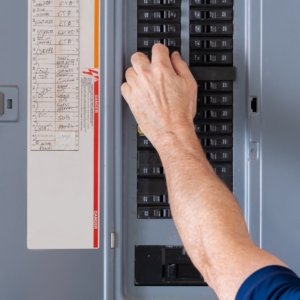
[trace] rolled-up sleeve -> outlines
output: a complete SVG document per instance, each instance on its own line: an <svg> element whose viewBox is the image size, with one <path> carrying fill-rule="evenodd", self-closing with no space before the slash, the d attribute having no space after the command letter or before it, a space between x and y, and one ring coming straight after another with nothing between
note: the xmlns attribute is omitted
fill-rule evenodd
<svg viewBox="0 0 300 300"><path fill-rule="evenodd" d="M255 272L247 278L240 288L237 294L236 300L292 300L300 300L300 279L294 272L287 268L280 266L267 266Z"/></svg>

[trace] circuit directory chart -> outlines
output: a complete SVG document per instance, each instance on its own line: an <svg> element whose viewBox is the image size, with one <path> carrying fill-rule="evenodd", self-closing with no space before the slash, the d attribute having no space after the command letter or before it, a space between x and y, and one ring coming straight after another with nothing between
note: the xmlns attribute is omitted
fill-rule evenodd
<svg viewBox="0 0 300 300"><path fill-rule="evenodd" d="M28 155L27 159L28 181L27 189L28 193L28 248L33 249L57 249L99 248L99 162L100 156L99 149L100 133L99 122L99 98L100 16L100 0L28 0L28 104L28 139Z"/></svg>
<svg viewBox="0 0 300 300"><path fill-rule="evenodd" d="M48 1L33 0L32 7L32 88L31 121L31 150L78 150L79 144L78 138L79 116L79 68L80 50L79 45L80 33L79 29L80 15L80 5L79 0L67 1L56 0Z"/></svg>

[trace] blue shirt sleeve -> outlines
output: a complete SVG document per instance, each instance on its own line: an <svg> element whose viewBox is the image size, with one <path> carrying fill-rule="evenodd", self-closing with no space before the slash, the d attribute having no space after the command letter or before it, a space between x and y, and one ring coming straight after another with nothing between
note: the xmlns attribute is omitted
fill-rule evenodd
<svg viewBox="0 0 300 300"><path fill-rule="evenodd" d="M255 272L247 278L240 288L237 294L236 300L300 300L300 279L294 272L287 268L280 266L267 266Z"/></svg>

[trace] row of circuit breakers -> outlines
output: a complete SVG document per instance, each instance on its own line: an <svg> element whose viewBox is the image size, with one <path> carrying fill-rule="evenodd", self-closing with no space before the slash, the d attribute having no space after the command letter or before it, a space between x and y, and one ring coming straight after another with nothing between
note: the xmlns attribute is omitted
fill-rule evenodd
<svg viewBox="0 0 300 300"><path fill-rule="evenodd" d="M197 112L194 120L196 132L208 159L213 167L216 173L232 191L233 179L232 163L233 155L233 84L235 78L235 69L233 65L233 0L190 0L190 37L189 42L190 54L190 68L198 83L198 100ZM142 52L151 57L151 48L156 43L164 43L171 51L181 51L181 0L138 0L138 51ZM172 218L169 206L167 190L163 167L159 156L147 138L138 132L138 151L137 206L139 219L157 219Z"/></svg>

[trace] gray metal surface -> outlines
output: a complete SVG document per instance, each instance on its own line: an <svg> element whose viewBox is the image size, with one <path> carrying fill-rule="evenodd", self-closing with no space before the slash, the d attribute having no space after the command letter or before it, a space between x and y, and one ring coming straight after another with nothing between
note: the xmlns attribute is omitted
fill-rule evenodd
<svg viewBox="0 0 300 300"><path fill-rule="evenodd" d="M298 136L300 126L299 115L300 111L299 96L298 72L300 65L297 48L300 44L300 39L296 32L299 27L299 20L296 15L300 8L299 1L289 1L288 5L280 1L263 0L265 1L249 1L247 7L247 36L248 94L249 98L248 107L249 152L256 145L258 159L248 159L247 210L248 224L252 238L262 248L276 255L291 267L296 273L300 275L300 263L298 257L300 242L298 235L300 220L298 213L300 207L299 200L300 187L298 183L300 162L298 158L300 143ZM250 113L250 96L256 96L258 100L258 111L255 115Z"/></svg>
<svg viewBox="0 0 300 300"><path fill-rule="evenodd" d="M120 1L102 0L101 7L101 206L101 233L99 250L69 250L33 251L26 248L26 210L27 76L27 1L2 0L0 6L0 86L17 86L19 93L19 118L17 122L0 122L0 299L11 300L62 300L103 299L107 300L136 299L174 299L178 300L217 299L209 287L134 287L134 245L182 245L172 220L136 220L136 124L128 107L123 101L119 91L125 69L130 66L130 57L136 50L136 0L126 0ZM298 50L300 39L296 31L299 26L298 12L300 7L298 0L290 0L288 5L279 0L244 1L235 0L234 37L234 64L237 68L237 78L234 87L234 192L245 215L252 238L259 245L277 255L300 274L300 263L298 259L300 240L297 236L300 225L298 196L300 192L298 171L300 167L298 130L300 119L298 72L299 67ZM258 98L258 112L251 115L250 104L251 95ZM182 25L183 42L188 43L188 24L185 20ZM188 0L182 0L183 15L187 16ZM186 45L182 48L182 56L188 60L188 49ZM115 249L111 249L111 232L115 232ZM258 152L253 155L252 148Z"/></svg>
<svg viewBox="0 0 300 300"><path fill-rule="evenodd" d="M2 92L0 92L0 116L1 118L4 114L4 93Z"/></svg>
<svg viewBox="0 0 300 300"><path fill-rule="evenodd" d="M296 14L300 9L300 1L292 0L286 2L266 0L262 2L261 11L262 21L261 38L262 42L261 47L261 134L262 153L261 174L261 215L262 223L261 230L262 248L272 252L286 262L296 273L300 276L300 263L299 259L300 243L299 233L300 223L299 211L300 207L299 197L300 193L299 176L300 162L299 157L300 141L299 137L300 119L299 95L300 91L299 82L299 75L300 62L298 48L300 44L300 38L297 32L299 28L299 19ZM278 20L284 20L284 26L281 26ZM282 57L286 52L286 58Z"/></svg>

